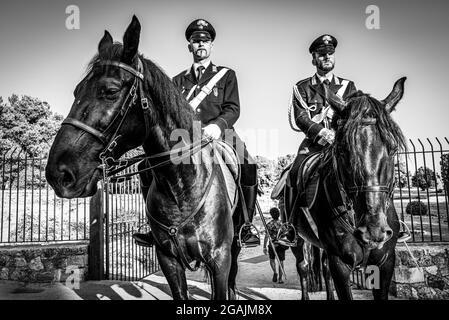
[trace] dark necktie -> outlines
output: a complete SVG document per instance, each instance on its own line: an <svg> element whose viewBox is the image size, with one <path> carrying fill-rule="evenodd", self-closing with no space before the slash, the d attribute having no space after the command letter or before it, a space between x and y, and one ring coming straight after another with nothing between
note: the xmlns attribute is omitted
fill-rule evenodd
<svg viewBox="0 0 449 320"><path fill-rule="evenodd" d="M325 79L321 84L321 88L323 96L324 96L325 92L325 90L326 88L329 92L329 88L330 82L328 79Z"/></svg>
<svg viewBox="0 0 449 320"><path fill-rule="evenodd" d="M199 66L197 69L197 82L199 82L203 74L204 68L205 70L204 66Z"/></svg>

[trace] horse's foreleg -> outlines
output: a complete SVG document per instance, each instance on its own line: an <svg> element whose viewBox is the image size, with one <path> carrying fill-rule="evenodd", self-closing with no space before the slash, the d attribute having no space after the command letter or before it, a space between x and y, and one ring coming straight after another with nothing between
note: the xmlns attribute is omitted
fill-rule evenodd
<svg viewBox="0 0 449 320"><path fill-rule="evenodd" d="M388 295L392 277L394 272L395 262L395 254L394 250L391 250L388 257L384 263L383 263L379 269L379 274L378 272L379 279L373 279L376 285L376 281L380 286L379 288L373 287L372 293L373 293L374 300L388 300Z"/></svg>
<svg viewBox="0 0 449 320"><path fill-rule="evenodd" d="M222 250L223 254L221 254L215 257L211 258L207 261L205 263L210 275L212 288L211 293L211 300L226 300L228 296L228 283L229 273L231 265L231 255L229 254L229 250Z"/></svg>
<svg viewBox="0 0 449 320"><path fill-rule="evenodd" d="M335 297L333 291L331 278L331 274L329 268L329 263L327 254L325 250L323 250L322 255L322 263L323 275L325 282L326 290L326 294L327 300L335 300Z"/></svg>
<svg viewBox="0 0 449 320"><path fill-rule="evenodd" d="M235 236L232 243L231 250L231 263L228 281L229 299L234 300L236 299L236 279L238 271L238 257L240 253L241 249L241 248L237 243L238 237Z"/></svg>
<svg viewBox="0 0 449 320"><path fill-rule="evenodd" d="M343 263L339 257L332 255L328 255L329 266L330 272L332 276L339 300L351 300L353 299L351 290L349 282L349 279L351 271L349 267L344 263Z"/></svg>
<svg viewBox="0 0 449 320"><path fill-rule="evenodd" d="M301 290L302 294L301 295L301 299L304 300L310 300L310 298L308 293L307 272L308 274L307 262L305 258L304 251L303 253L304 241L300 238L298 238L298 242L296 247L291 247L291 249L296 259L296 268L300 278Z"/></svg>
<svg viewBox="0 0 449 320"><path fill-rule="evenodd" d="M187 300L188 298L187 283L186 279L185 270L175 257L168 256L164 255L161 251L156 248L156 252L161 269L163 273L166 278L171 290L173 299L176 300Z"/></svg>

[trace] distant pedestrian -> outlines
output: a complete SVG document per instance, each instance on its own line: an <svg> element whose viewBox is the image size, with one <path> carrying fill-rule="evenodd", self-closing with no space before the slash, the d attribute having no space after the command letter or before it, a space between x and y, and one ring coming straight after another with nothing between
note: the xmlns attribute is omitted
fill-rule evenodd
<svg viewBox="0 0 449 320"><path fill-rule="evenodd" d="M277 235L282 223L279 219L280 213L279 209L275 207L270 209L270 213L272 220L267 224L268 234L265 236L263 250L263 251L266 256L268 250L269 257L270 261L270 265L273 271L273 276L272 281L277 282L281 284L284 283L283 279L285 276L282 271L284 266L285 252L288 247L282 245L277 242ZM279 269L278 268L279 273L277 273L276 262L276 257L272 247L268 242L269 236L273 243L280 262Z"/></svg>

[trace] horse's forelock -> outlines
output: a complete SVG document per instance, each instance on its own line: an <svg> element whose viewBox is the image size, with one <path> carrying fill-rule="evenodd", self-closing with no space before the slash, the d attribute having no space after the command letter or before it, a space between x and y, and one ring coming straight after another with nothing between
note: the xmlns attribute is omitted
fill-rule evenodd
<svg viewBox="0 0 449 320"><path fill-rule="evenodd" d="M387 152L390 154L397 150L406 150L406 144L405 139L401 130L391 117L382 103L368 94L358 91L348 98L348 112L344 127L341 128L337 137L336 148L344 144L350 153L351 165L353 169L353 175L354 179L363 179L363 163L364 159L360 141L360 136L361 124L364 119L372 118L376 118L376 128L381 138L387 149Z"/></svg>

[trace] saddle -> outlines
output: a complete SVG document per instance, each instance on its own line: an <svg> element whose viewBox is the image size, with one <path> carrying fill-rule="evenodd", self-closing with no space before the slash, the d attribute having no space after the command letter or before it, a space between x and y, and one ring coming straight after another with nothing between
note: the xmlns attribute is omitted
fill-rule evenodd
<svg viewBox="0 0 449 320"><path fill-rule="evenodd" d="M285 185L289 187L297 189L298 194L305 206L312 207L314 203L318 189L319 181L318 167L320 166L322 156L322 152L316 152L308 155L300 165L298 169L291 166L283 175L276 186L275 191L279 188L283 189ZM292 179L297 181L292 184ZM297 170L297 174L295 174L294 170Z"/></svg>
<svg viewBox="0 0 449 320"><path fill-rule="evenodd" d="M219 165L225 181L227 192L228 198L231 204L235 204L238 196L237 183L239 180L239 167L238 158L236 152L229 144L224 141L217 140L219 141L214 141L212 146L214 150L215 158Z"/></svg>
<svg viewBox="0 0 449 320"><path fill-rule="evenodd" d="M322 154L321 152L317 152L309 155L302 163L299 168L296 185L299 189L299 196L304 198L305 202L310 209L313 205L316 198L317 190L318 192L319 179L318 168L321 162Z"/></svg>
<svg viewBox="0 0 449 320"><path fill-rule="evenodd" d="M276 200L280 199L283 195L284 187L285 187L287 178L288 178L290 169L291 169L292 163L285 168L284 169L281 174L279 180L272 191L271 195L270 196L272 200Z"/></svg>

